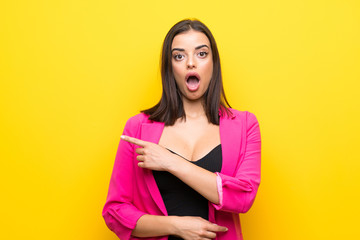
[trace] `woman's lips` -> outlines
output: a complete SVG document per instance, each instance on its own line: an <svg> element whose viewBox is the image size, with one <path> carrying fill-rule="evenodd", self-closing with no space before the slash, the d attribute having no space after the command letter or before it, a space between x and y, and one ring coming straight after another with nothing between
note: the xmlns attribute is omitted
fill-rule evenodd
<svg viewBox="0 0 360 240"><path fill-rule="evenodd" d="M189 91L195 91L199 89L200 83L200 75L195 72L190 72L185 76L186 84L187 87Z"/></svg>

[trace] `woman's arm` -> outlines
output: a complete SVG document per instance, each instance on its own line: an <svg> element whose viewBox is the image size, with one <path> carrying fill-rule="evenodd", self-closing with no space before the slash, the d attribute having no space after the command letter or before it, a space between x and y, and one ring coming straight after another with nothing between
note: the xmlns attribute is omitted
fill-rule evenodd
<svg viewBox="0 0 360 240"><path fill-rule="evenodd" d="M189 217L167 216L143 215L137 222L135 229L132 231L132 235L136 237L153 237L160 236L175 235L180 237L186 240L199 239L199 238L211 239L216 237L216 232L223 232L228 231L226 227L219 226L203 219L199 217Z"/></svg>
<svg viewBox="0 0 360 240"><path fill-rule="evenodd" d="M254 114L247 112L244 121L246 132L244 135L245 149L244 155L239 159L240 163L237 168L235 176L230 176L220 173L213 173L195 165L187 161L179 161L183 159L177 159L174 165L171 165L168 169L168 171L183 181L210 201L217 210L239 213L243 213L248 211L252 205L255 199L260 182L261 160L261 139L259 125L257 119Z"/></svg>
<svg viewBox="0 0 360 240"><path fill-rule="evenodd" d="M218 210L239 213L244 213L248 211L252 205L255 199L260 182L261 162L261 139L259 125L257 120L254 114L247 112L244 121L246 127L246 131L243 138L245 145L245 150L244 154L240 156L238 167L235 170L235 176L229 176L221 173L217 173L218 177L218 185L220 201L220 204L212 204Z"/></svg>

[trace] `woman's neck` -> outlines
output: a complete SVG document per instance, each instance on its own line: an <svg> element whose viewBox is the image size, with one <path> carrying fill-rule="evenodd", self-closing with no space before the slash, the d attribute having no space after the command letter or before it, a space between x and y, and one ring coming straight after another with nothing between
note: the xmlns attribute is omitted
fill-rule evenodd
<svg viewBox="0 0 360 240"><path fill-rule="evenodd" d="M206 116L206 115L203 104L203 100L201 99L195 101L191 101L185 98L183 98L183 105L186 118L189 118L194 119Z"/></svg>

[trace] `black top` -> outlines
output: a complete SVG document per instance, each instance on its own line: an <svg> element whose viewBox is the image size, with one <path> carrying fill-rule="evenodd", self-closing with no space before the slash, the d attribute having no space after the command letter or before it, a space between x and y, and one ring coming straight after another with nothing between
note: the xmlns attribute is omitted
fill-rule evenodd
<svg viewBox="0 0 360 240"><path fill-rule="evenodd" d="M156 182L159 189L169 216L198 216L208 220L208 200L169 172L163 171L152 171ZM219 144L205 156L197 161L190 161L190 162L211 172L220 172L222 167L222 153L221 144ZM169 236L169 240L181 239L173 236ZM188 161L189 161L180 155L170 150L169 151L178 155Z"/></svg>

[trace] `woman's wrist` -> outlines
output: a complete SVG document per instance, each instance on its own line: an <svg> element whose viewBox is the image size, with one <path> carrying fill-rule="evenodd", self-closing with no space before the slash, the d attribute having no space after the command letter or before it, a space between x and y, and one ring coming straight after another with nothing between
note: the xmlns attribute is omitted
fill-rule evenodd
<svg viewBox="0 0 360 240"><path fill-rule="evenodd" d="M170 233L170 235L177 235L178 233L178 229L177 224L179 219L178 218L180 217L174 216L168 216L169 222L169 229L168 229Z"/></svg>

